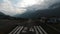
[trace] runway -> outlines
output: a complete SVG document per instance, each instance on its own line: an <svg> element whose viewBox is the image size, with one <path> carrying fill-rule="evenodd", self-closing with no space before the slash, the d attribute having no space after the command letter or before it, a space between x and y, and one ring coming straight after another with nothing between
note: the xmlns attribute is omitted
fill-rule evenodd
<svg viewBox="0 0 60 34"><path fill-rule="evenodd" d="M29 27L21 26L17 26L8 34L48 34L40 25L39 26L35 26Z"/></svg>

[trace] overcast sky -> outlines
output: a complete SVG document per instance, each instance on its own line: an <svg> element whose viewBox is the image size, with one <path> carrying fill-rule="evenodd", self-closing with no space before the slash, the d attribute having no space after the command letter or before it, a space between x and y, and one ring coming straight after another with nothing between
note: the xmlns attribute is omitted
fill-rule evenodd
<svg viewBox="0 0 60 34"><path fill-rule="evenodd" d="M22 14L26 12L28 10L26 9L28 6L28 9L33 9L31 10L35 9L39 10L44 9L46 9L51 5L55 3L60 2L60 0L0 0L0 12L3 12L4 14L12 16L18 14ZM34 7L31 7L32 6Z"/></svg>

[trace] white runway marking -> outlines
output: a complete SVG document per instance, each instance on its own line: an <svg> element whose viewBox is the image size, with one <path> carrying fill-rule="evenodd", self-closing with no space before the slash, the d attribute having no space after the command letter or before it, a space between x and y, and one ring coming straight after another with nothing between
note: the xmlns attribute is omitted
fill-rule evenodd
<svg viewBox="0 0 60 34"><path fill-rule="evenodd" d="M36 34L39 34L36 27L34 25L34 28L36 32Z"/></svg>
<svg viewBox="0 0 60 34"><path fill-rule="evenodd" d="M20 27L12 34L16 34L19 29L21 29L21 25Z"/></svg>
<svg viewBox="0 0 60 34"><path fill-rule="evenodd" d="M37 26L36 26L38 30L40 33L40 34L44 34L43 33L39 27Z"/></svg>
<svg viewBox="0 0 60 34"><path fill-rule="evenodd" d="M40 29L45 33L43 34L47 34L47 32L40 26L39 25Z"/></svg>
<svg viewBox="0 0 60 34"><path fill-rule="evenodd" d="M19 34L23 28L23 25L20 30L19 28L19 31L16 33Z"/></svg>
<svg viewBox="0 0 60 34"><path fill-rule="evenodd" d="M47 34L47 32L40 26L35 26L31 27L28 31L36 32L36 34ZM28 29L28 27L21 26L17 26L16 28L12 30L9 34L20 34L21 32L24 33L21 31L24 31ZM27 34L27 31L26 32Z"/></svg>
<svg viewBox="0 0 60 34"><path fill-rule="evenodd" d="M19 27L17 26L16 28L12 30L9 34L11 34Z"/></svg>

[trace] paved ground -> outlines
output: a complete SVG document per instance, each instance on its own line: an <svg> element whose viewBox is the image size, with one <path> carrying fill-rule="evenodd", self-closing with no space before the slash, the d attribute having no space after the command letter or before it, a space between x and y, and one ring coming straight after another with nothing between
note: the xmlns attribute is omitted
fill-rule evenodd
<svg viewBox="0 0 60 34"><path fill-rule="evenodd" d="M47 32L40 26L33 26L29 28L30 27L18 26L12 30L9 34L47 34Z"/></svg>
<svg viewBox="0 0 60 34"><path fill-rule="evenodd" d="M45 32L47 32L48 34L60 34L60 32L56 31L57 30L60 29L60 24L59 25L57 24L57 25L56 24L52 25L53 27L56 27L58 29L54 30L54 28L52 28L47 25L50 25L50 24L46 25L45 23L40 23L40 22L26 23L24 22L24 23L18 23L18 21L15 23L15 21L11 22L11 21L6 21L5 23L4 21L0 21L1 23L0 23L0 34L7 34L14 30L13 29L15 29L17 26L16 25L18 25L19 27L22 26L21 28L23 29L22 29L20 34L36 34L37 31L38 29L38 32L39 32L38 28L41 29L39 26L41 26L44 29ZM23 31L27 27L26 31ZM33 31L30 31L30 29ZM26 33L23 33L23 32L26 32ZM20 31L19 29L20 29L20 28L18 29ZM56 26L55 25L56 25ZM38 27L38 28L37 28ZM32 29L31 28L32 28ZM60 31L60 30L59 30ZM41 32L40 33L41 33Z"/></svg>

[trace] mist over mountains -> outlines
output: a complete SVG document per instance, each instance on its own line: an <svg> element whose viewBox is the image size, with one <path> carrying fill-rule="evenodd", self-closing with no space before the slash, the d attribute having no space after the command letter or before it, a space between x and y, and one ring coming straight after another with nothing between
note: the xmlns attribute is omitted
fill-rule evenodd
<svg viewBox="0 0 60 34"><path fill-rule="evenodd" d="M28 7L29 9L27 9L27 11L24 13L23 14L17 14L13 16L12 17L16 17L16 18L40 18L40 17L52 17L52 16L55 16L55 17L60 17L60 3L56 3L48 7L48 9L46 9L43 7L43 9L39 9L40 7L38 8L39 10L34 9L34 7L36 8L34 5L33 6ZM8 15L6 15L0 11L0 18L11 18L11 16ZM32 7L33 7L33 8ZM32 9L33 9L33 10ZM4 12L4 11L3 12Z"/></svg>
<svg viewBox="0 0 60 34"><path fill-rule="evenodd" d="M60 0L0 0L0 12L2 12L7 15L13 16L17 14L22 14L26 12L26 9L28 13L28 10L34 10L32 11L39 10L46 9L53 4L58 3L60 3Z"/></svg>
<svg viewBox="0 0 60 34"><path fill-rule="evenodd" d="M60 3L59 3L52 5L48 8L50 9L39 10L35 10L37 11L33 10L29 11L29 9L27 12L23 14L19 14L15 15L15 17L28 18L39 18L43 16L44 17L50 17L55 16L56 17L60 17Z"/></svg>
<svg viewBox="0 0 60 34"><path fill-rule="evenodd" d="M3 14L5 13L0 12L0 19L6 19L11 17L8 15Z"/></svg>

